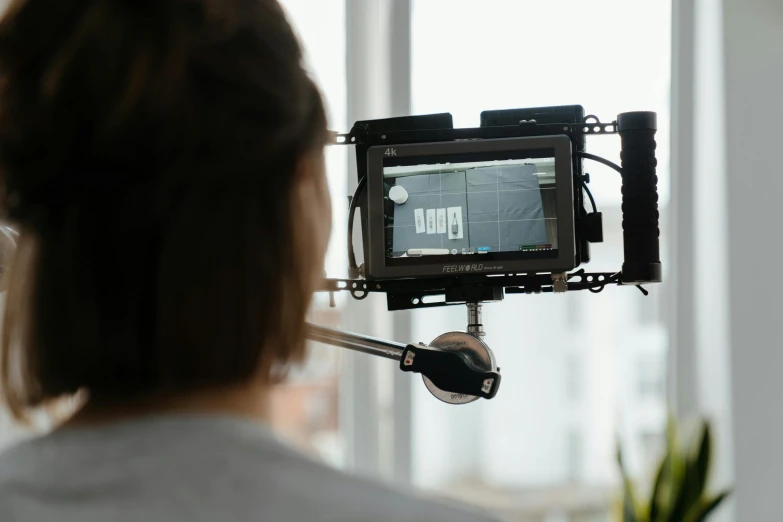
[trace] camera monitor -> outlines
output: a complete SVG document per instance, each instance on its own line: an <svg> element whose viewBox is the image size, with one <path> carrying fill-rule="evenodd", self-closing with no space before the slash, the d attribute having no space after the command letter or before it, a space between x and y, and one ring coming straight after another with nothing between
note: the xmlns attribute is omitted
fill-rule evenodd
<svg viewBox="0 0 783 522"><path fill-rule="evenodd" d="M381 279L386 278L503 273L561 272L575 268L574 208L571 139L563 136L509 138L371 147L368 151L368 171L370 259L367 268L368 277Z"/></svg>

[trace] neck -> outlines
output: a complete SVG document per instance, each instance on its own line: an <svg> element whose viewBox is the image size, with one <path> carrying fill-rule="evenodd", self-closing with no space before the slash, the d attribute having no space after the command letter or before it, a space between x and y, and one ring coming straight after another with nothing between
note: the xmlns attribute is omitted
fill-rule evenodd
<svg viewBox="0 0 783 522"><path fill-rule="evenodd" d="M269 392L267 387L254 384L176 394L154 394L139 398L124 400L86 400L81 407L63 426L76 426L111 423L138 418L167 414L228 415L260 420L266 420L268 416L268 406Z"/></svg>

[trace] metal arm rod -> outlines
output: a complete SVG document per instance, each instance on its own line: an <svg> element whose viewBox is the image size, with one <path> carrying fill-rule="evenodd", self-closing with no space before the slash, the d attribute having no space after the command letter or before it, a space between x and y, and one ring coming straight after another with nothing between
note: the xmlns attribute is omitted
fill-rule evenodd
<svg viewBox="0 0 783 522"><path fill-rule="evenodd" d="M344 348L397 361L401 360L402 353L406 346L405 344L379 339L368 336L336 330L329 328L314 325L307 323L307 338L311 340Z"/></svg>

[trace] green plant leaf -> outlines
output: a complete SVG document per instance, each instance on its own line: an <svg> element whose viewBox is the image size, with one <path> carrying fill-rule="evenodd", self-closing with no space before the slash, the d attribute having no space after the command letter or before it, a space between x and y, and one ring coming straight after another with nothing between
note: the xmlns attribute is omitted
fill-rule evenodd
<svg viewBox="0 0 783 522"><path fill-rule="evenodd" d="M688 507L686 503L687 497L685 489L686 478L679 481L673 482L673 489L671 495L672 501L669 509L667 513L667 519L671 522L681 522L684 518Z"/></svg>
<svg viewBox="0 0 783 522"><path fill-rule="evenodd" d="M692 458L692 465L694 473L692 485L693 485L691 493L694 499L700 499L704 494L707 484L711 458L712 442L711 431L708 423L703 421L701 427L701 437L695 454Z"/></svg>
<svg viewBox="0 0 783 522"><path fill-rule="evenodd" d="M675 453L679 452L679 443L678 424L676 418L670 410L667 417L667 446L670 452Z"/></svg>
<svg viewBox="0 0 783 522"><path fill-rule="evenodd" d="M616 455L617 461L623 478L627 477L621 445L619 443L617 444Z"/></svg>
<svg viewBox="0 0 783 522"><path fill-rule="evenodd" d="M687 510L687 496L684 488L688 480L687 458L682 454L679 436L679 432L676 418L670 412L667 425L667 443L670 460L670 469L669 488L666 494L668 503L664 512L665 516L663 520L674 522L682 522L684 516Z"/></svg>
<svg viewBox="0 0 783 522"><path fill-rule="evenodd" d="M617 460L620 468L623 484L623 522L641 522L639 519L633 484L625 468L621 446L618 443L617 452Z"/></svg>
<svg viewBox="0 0 783 522"><path fill-rule="evenodd" d="M695 506L689 512L685 522L705 522L707 518L722 502L729 494L729 491L724 491L710 499L703 499Z"/></svg>
<svg viewBox="0 0 783 522"><path fill-rule="evenodd" d="M639 522L637 516L633 499L631 496L626 493L624 496L623 505L623 522Z"/></svg>
<svg viewBox="0 0 783 522"><path fill-rule="evenodd" d="M614 514L622 516L623 522L705 522L708 517L726 497L728 493L724 492L714 497L706 497L704 493L707 489L711 463L712 437L710 426L706 421L701 423L685 449L681 443L677 422L674 416L669 414L666 433L667 449L659 464L649 499L643 503L638 495L625 467L621 445L618 444L617 457L623 479L623 503L617 505L618 511Z"/></svg>
<svg viewBox="0 0 783 522"><path fill-rule="evenodd" d="M651 494L649 505L649 522L656 522L661 512L660 506L662 501L663 492L667 486L665 482L670 474L670 464L671 460L670 455L668 451L661 461L656 476Z"/></svg>
<svg viewBox="0 0 783 522"><path fill-rule="evenodd" d="M670 458L670 478L672 490L669 493L670 501L673 499L675 491L680 485L684 478L686 469L684 456L681 450L680 438L678 424L676 418L670 413L668 418L667 427L667 452Z"/></svg>

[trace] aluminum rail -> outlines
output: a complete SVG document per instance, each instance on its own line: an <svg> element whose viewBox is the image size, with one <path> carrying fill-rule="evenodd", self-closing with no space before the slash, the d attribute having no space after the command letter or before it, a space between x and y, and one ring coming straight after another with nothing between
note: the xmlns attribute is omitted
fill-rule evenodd
<svg viewBox="0 0 783 522"><path fill-rule="evenodd" d="M406 346L405 344L379 339L372 337L359 334L345 332L307 323L307 338L311 340L344 348L397 361L401 360L402 353Z"/></svg>

